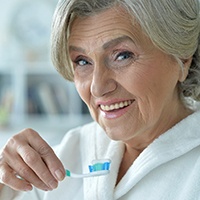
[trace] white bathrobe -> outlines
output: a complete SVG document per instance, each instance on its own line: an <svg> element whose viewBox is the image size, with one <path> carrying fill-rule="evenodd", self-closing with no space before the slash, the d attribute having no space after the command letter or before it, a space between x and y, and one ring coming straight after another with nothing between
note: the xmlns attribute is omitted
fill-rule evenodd
<svg viewBox="0 0 200 200"><path fill-rule="evenodd" d="M96 122L75 129L66 134L62 142L57 149L56 152L62 161L65 167L74 172L81 173L79 172L87 173L89 165L93 159L102 159L107 158L111 160L111 173L105 176L80 179L76 179L67 177L60 183L58 188L50 192L43 192L35 189L31 192L25 193L18 193L6 187L4 189L0 196L0 200L77 200L200 200L200 112L198 111L183 120L151 143L139 156L134 162L120 182L116 185L117 174L124 151L124 146L121 142L111 141Z"/></svg>

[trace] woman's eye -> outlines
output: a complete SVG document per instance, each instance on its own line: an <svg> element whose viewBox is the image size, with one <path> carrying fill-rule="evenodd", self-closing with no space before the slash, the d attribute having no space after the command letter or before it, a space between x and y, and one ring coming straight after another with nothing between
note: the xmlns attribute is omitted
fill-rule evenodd
<svg viewBox="0 0 200 200"><path fill-rule="evenodd" d="M82 66L85 65L87 65L89 63L85 60L82 60L78 61L78 64Z"/></svg>
<svg viewBox="0 0 200 200"><path fill-rule="evenodd" d="M133 57L133 53L128 51L124 51L126 52L122 52L117 55L116 60L118 61L122 61Z"/></svg>
<svg viewBox="0 0 200 200"><path fill-rule="evenodd" d="M124 51L120 51L120 53L117 49L117 51L112 53L115 54L111 56L113 57L109 57L109 59L107 61L109 66L117 69L121 69L125 67L131 66L137 59L136 55L133 52L125 50Z"/></svg>
<svg viewBox="0 0 200 200"><path fill-rule="evenodd" d="M76 59L74 62L76 65L77 66L84 66L90 64L90 62L89 62L85 59L81 58Z"/></svg>

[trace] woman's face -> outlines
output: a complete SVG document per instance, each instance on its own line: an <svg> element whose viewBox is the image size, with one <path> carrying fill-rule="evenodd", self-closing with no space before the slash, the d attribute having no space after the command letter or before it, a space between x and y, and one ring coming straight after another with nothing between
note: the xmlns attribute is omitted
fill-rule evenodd
<svg viewBox="0 0 200 200"><path fill-rule="evenodd" d="M69 50L74 69L74 81L78 92L83 100L87 105L93 118L103 127L109 137L115 140L121 140L128 143L135 140L135 138L142 139L148 143L164 131L170 128L175 123L180 120L183 110L178 97L177 84L181 75L180 67L172 57L167 55L153 45L153 44L145 35L138 24L131 21L130 16L119 7L114 9L110 9L94 16L82 18L76 18L72 24L70 32L69 43Z"/></svg>

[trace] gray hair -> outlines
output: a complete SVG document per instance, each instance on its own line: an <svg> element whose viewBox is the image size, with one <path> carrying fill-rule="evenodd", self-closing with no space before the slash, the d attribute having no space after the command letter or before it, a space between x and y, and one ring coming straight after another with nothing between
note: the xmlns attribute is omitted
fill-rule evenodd
<svg viewBox="0 0 200 200"><path fill-rule="evenodd" d="M144 31L154 44L156 46L166 53L173 56L181 65L183 59L193 58L189 71L189 73L185 81L179 84L180 94L181 97L188 97L200 102L200 0L60 0L57 6L54 16L52 27L52 43L51 41L52 59L53 63L60 74L65 78L73 82L73 69L69 58L67 42L68 41L70 25L75 16L91 16L117 5L123 6L138 22Z"/></svg>

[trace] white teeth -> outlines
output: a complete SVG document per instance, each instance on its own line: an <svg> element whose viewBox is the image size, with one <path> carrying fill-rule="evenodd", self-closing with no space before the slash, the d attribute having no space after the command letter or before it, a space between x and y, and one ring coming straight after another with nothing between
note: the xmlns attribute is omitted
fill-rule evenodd
<svg viewBox="0 0 200 200"><path fill-rule="evenodd" d="M127 101L126 101L114 104L110 105L100 105L101 109L105 111L110 111L121 108L126 107L132 103L134 101L129 100Z"/></svg>

